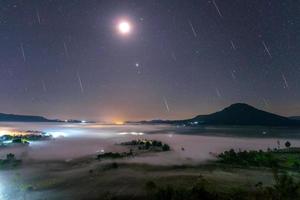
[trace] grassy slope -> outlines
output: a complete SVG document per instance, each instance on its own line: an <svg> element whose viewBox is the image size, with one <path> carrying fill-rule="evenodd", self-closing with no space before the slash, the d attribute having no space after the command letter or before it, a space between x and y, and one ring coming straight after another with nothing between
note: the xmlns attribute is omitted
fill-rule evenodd
<svg viewBox="0 0 300 200"><path fill-rule="evenodd" d="M230 191L234 188L242 188L246 189L253 188L256 183L260 181L267 185L272 184L272 175L271 171L267 170L232 168L219 165L191 166L193 167L186 166L182 167L174 166L155 166L135 164L119 164L118 168L114 168L109 164L104 165L99 163L95 164L82 164L71 167L67 165L41 169L39 175L34 177L28 177L22 180L27 184L23 184L35 189L32 191L23 191L26 195L28 199L39 199L43 194L50 199L74 199L74 195L78 199L83 199L86 197L98 199L104 195L110 196L112 194L119 196L131 196L140 197L146 194L146 190L145 186L148 181L152 181L159 186L171 185L176 187L179 186L190 186L198 180L200 175L204 177L217 191L222 193ZM88 172L93 168L93 173Z"/></svg>

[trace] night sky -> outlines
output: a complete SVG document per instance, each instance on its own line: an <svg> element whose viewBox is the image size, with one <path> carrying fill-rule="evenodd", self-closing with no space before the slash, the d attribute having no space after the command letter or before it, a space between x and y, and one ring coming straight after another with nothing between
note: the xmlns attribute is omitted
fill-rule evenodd
<svg viewBox="0 0 300 200"><path fill-rule="evenodd" d="M160 118L177 119L213 112L235 102L245 102L262 109L284 115L300 115L300 2L293 0L194 0L139 0L133 1L119 0L0 0L0 112L41 115L52 118L73 118L111 121ZM117 28L118 24L123 19L132 26L129 34L121 34Z"/></svg>

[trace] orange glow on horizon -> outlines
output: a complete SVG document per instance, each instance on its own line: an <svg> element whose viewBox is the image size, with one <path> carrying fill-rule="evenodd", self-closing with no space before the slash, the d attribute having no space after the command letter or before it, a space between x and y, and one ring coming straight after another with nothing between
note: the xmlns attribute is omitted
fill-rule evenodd
<svg viewBox="0 0 300 200"><path fill-rule="evenodd" d="M114 123L117 125L124 125L124 121L115 121Z"/></svg>

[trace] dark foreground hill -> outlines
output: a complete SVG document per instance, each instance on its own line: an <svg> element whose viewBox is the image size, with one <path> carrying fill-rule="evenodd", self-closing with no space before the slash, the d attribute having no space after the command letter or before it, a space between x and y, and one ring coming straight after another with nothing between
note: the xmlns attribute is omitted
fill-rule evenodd
<svg viewBox="0 0 300 200"><path fill-rule="evenodd" d="M300 116L293 116L289 117L289 119L298 120L300 120Z"/></svg>
<svg viewBox="0 0 300 200"><path fill-rule="evenodd" d="M271 113L264 111L258 109L254 107L247 104L241 103L237 103L231 105L220 111L211 114L205 115L199 115L193 118L184 120L162 120L144 121L141 123L154 124L169 124L194 125L192 126L201 125L234 125L257 126L300 126L300 121L292 119Z"/></svg>

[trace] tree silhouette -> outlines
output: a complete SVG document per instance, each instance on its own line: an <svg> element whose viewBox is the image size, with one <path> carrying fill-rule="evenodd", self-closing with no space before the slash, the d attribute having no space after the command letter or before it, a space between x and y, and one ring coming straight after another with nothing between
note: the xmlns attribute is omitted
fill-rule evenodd
<svg viewBox="0 0 300 200"><path fill-rule="evenodd" d="M286 141L285 146L288 148L290 148L291 144L289 141Z"/></svg>

